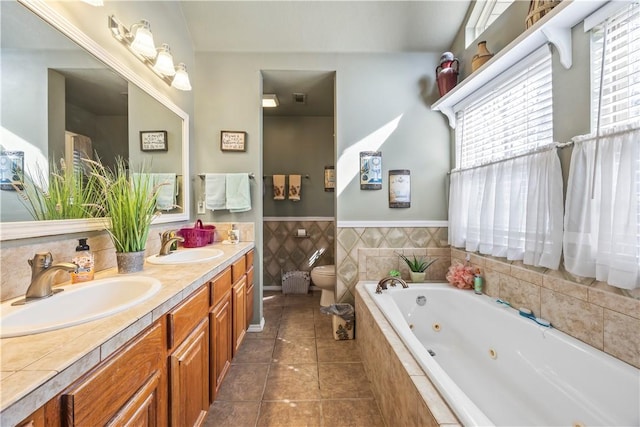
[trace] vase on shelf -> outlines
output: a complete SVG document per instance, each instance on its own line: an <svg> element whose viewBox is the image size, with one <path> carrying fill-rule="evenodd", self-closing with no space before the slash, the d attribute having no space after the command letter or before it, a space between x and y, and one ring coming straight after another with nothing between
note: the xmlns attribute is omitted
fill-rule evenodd
<svg viewBox="0 0 640 427"><path fill-rule="evenodd" d="M486 41L480 41L478 45L477 53L473 56L472 61L472 72L475 71L492 58L494 54L489 52L486 46Z"/></svg>
<svg viewBox="0 0 640 427"><path fill-rule="evenodd" d="M436 69L436 79L440 96L443 96L456 86L459 72L459 60L450 52L444 52L440 59L440 63Z"/></svg>

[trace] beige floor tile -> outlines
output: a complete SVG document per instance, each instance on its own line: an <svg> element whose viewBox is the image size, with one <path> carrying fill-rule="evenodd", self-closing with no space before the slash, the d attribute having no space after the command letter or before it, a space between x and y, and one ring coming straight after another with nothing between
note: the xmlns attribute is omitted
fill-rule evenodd
<svg viewBox="0 0 640 427"><path fill-rule="evenodd" d="M319 307L320 295L319 291L307 294L287 294L285 300L285 306L298 306L315 307Z"/></svg>
<svg viewBox="0 0 640 427"><path fill-rule="evenodd" d="M321 400L324 426L357 427L384 427L384 422L375 400L371 399L358 399L354 400L345 399L341 400Z"/></svg>
<svg viewBox="0 0 640 427"><path fill-rule="evenodd" d="M249 364L242 363L238 364L233 364L223 382L216 399L222 401L260 401L262 397L269 368L269 364Z"/></svg>
<svg viewBox="0 0 640 427"><path fill-rule="evenodd" d="M355 398L373 398L369 381L365 373L362 363L318 363L320 390L323 399Z"/></svg>
<svg viewBox="0 0 640 427"><path fill-rule="evenodd" d="M263 307L281 307L285 305L286 296L279 292L265 292L263 298Z"/></svg>
<svg viewBox="0 0 640 427"><path fill-rule="evenodd" d="M333 334L332 323L330 320L329 322L315 323L315 335L317 339L333 339Z"/></svg>
<svg viewBox="0 0 640 427"><path fill-rule="evenodd" d="M263 397L263 400L311 400L320 398L318 379L318 373L317 364L271 364Z"/></svg>
<svg viewBox="0 0 640 427"><path fill-rule="evenodd" d="M278 330L278 338L298 339L299 338L315 338L315 329L314 324L311 322L308 323L281 324Z"/></svg>
<svg viewBox="0 0 640 427"><path fill-rule="evenodd" d="M260 402L234 402L216 401L210 408L206 419L203 425L205 427L255 427L260 407Z"/></svg>
<svg viewBox="0 0 640 427"><path fill-rule="evenodd" d="M273 340L277 337L279 325L279 323L275 323L265 322L265 326L264 326L262 331L258 332L249 332L244 336L248 339L269 339Z"/></svg>
<svg viewBox="0 0 640 427"><path fill-rule="evenodd" d="M275 343L275 339L246 339L242 344L232 363L236 364L239 363L270 363Z"/></svg>
<svg viewBox="0 0 640 427"><path fill-rule="evenodd" d="M361 360L359 351L355 340L336 340L332 338L319 336L316 341L318 362L360 362Z"/></svg>
<svg viewBox="0 0 640 427"><path fill-rule="evenodd" d="M276 363L317 363L316 348L315 338L298 338L294 339L282 338L277 338L275 345L272 361Z"/></svg>
<svg viewBox="0 0 640 427"><path fill-rule="evenodd" d="M321 420L320 401L292 401L290 402L263 402L261 406L257 426L264 427L312 427L321 426Z"/></svg>

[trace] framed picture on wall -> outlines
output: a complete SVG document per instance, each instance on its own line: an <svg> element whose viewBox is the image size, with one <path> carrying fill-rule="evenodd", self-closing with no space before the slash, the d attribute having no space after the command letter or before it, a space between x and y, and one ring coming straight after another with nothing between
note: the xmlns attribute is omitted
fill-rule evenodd
<svg viewBox="0 0 640 427"><path fill-rule="evenodd" d="M221 151L238 151L242 152L246 151L246 132L240 131L221 131Z"/></svg>
<svg viewBox="0 0 640 427"><path fill-rule="evenodd" d="M411 200L410 174L410 170L389 170L389 208L409 208Z"/></svg>
<svg viewBox="0 0 640 427"><path fill-rule="evenodd" d="M168 151L167 131L140 131L140 135L141 151Z"/></svg>
<svg viewBox="0 0 640 427"><path fill-rule="evenodd" d="M382 189L382 155L380 151L369 151L365 152L360 152L360 186L361 190L378 190Z"/></svg>

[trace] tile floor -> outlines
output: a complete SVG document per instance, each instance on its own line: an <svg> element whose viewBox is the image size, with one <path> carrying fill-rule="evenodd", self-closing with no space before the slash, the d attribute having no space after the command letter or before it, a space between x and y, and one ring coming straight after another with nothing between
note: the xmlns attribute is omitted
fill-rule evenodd
<svg viewBox="0 0 640 427"><path fill-rule="evenodd" d="M331 329L331 317L319 312L319 291L308 295L284 295L280 293L265 293L264 306L265 327L261 333L248 333L224 381L216 400L210 409L204 427L305 426L333 427L350 426L374 427L384 425L361 361L359 352L354 340L334 341Z"/></svg>

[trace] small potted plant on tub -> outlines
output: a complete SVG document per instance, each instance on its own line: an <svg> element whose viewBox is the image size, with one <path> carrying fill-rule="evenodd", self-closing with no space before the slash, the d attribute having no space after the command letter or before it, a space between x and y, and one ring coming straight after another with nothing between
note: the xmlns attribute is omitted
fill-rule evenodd
<svg viewBox="0 0 640 427"><path fill-rule="evenodd" d="M422 257L417 257L414 255L410 258L403 254L398 254L401 259L406 263L409 268L410 272L410 277L412 282L424 282L426 274L426 270L437 260L436 258L429 260Z"/></svg>

